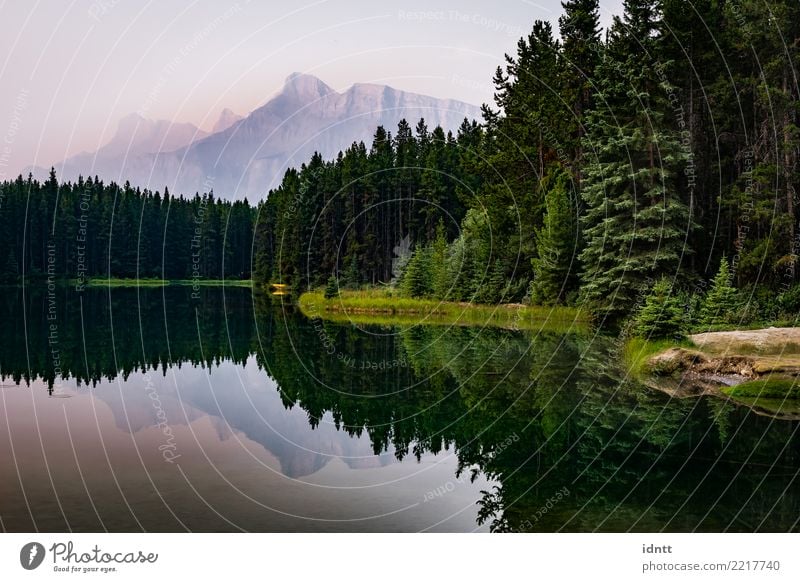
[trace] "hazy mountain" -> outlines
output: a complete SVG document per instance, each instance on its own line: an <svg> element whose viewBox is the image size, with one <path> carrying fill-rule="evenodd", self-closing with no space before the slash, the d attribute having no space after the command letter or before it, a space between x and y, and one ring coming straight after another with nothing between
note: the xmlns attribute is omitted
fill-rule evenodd
<svg viewBox="0 0 800 582"><path fill-rule="evenodd" d="M147 154L162 151L172 151L188 145L192 142L210 135L191 123L175 123L165 120L150 120L134 113L120 120L116 133L110 142L96 152L104 157Z"/></svg>
<svg viewBox="0 0 800 582"><path fill-rule="evenodd" d="M151 120L134 113L127 116L120 120L115 134L110 141L95 152L83 152L54 165L59 177L74 180L79 175L97 175L107 180L123 181L127 178L126 171L131 161L161 151L173 151L184 147L197 140L210 135L191 123L173 123L167 120ZM46 176L50 169L34 168L33 173L39 177ZM138 174L137 178L144 177Z"/></svg>
<svg viewBox="0 0 800 582"><path fill-rule="evenodd" d="M242 115L237 114L228 108L224 108L221 113L211 132L216 133L225 130L232 126L238 121L244 118Z"/></svg>
<svg viewBox="0 0 800 582"><path fill-rule="evenodd" d="M459 101L434 98L375 84L356 84L340 94L314 76L295 73L288 77L282 90L265 104L238 121L232 112L223 112L218 123L221 128L230 122L229 126L206 137L198 129L197 136L189 145L185 143L173 148L173 129L168 129L163 147L148 151L139 150L127 156L98 156L97 162L77 156L66 161L58 175L73 180L80 174L122 181L128 179L135 185L162 190L165 185L174 193L190 194L211 189L220 197L261 199L269 189L279 183L286 169L306 162L316 150L329 159L356 141L364 141L369 146L376 127L382 125L394 133L398 122L404 118L413 126L423 117L431 130L438 124L446 130L455 130L465 118L480 118L479 108ZM140 140L150 147L157 139L155 129ZM134 137L153 123L162 131L161 122L140 122ZM102 149L117 152L121 141L116 137ZM174 135L186 137L187 129Z"/></svg>

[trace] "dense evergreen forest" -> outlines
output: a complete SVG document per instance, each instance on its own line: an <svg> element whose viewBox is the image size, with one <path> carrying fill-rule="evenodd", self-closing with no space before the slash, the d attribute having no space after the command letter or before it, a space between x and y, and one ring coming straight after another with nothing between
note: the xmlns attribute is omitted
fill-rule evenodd
<svg viewBox="0 0 800 582"><path fill-rule="evenodd" d="M491 303L528 301L539 304L581 304L613 319L648 301L660 313L664 301L684 297L669 307L677 319L683 305L700 304L714 284L723 303L703 306L708 320L717 323L713 308L737 318L770 318L800 310L797 267L800 227L796 196L799 158L797 53L800 48L800 5L794 0L696 0L624 0L624 12L607 31L600 31L598 0L565 0L556 33L549 22L537 21L494 75L495 104L484 105L482 121L465 120L455 133L427 127L424 120L401 121L394 132L378 126L369 145L356 142L331 161L317 155L298 169L291 169L256 209L243 202L223 202L209 193L188 199L90 180L58 185L55 175L43 183L23 178L0 185L4 230L0 248L0 273L4 279L55 272L73 278L83 268L88 276L188 278L254 277L260 282L282 282L299 291L328 284L340 289L393 284L411 296Z"/></svg>
<svg viewBox="0 0 800 582"><path fill-rule="evenodd" d="M91 178L73 183L60 183L52 170L49 179L42 183L30 177L0 184L0 214L4 228L0 240L0 280L13 283L23 275L27 278L87 279L93 277L192 279L249 278L255 211L246 201L231 202L215 199L213 192L188 198L170 196L166 188L164 194L132 188L127 182L123 187Z"/></svg>
<svg viewBox="0 0 800 582"><path fill-rule="evenodd" d="M485 302L530 300L535 303L582 303L613 317L630 311L664 277L671 295L704 296L721 268L737 290L736 303L718 306L742 320L747 309L762 318L799 309L797 286L798 216L796 200L799 149L797 56L800 43L800 5L796 1L628 0L608 31L600 32L597 0L565 0L557 35L548 22L538 21L494 75L495 105L484 106L482 124L465 122L455 135L402 122L394 134L378 127L369 148L358 142L331 161L315 157L296 171L290 171L262 205L256 235L255 273L261 280L279 280L301 289L325 284L333 274L340 288L395 282L410 295Z"/></svg>

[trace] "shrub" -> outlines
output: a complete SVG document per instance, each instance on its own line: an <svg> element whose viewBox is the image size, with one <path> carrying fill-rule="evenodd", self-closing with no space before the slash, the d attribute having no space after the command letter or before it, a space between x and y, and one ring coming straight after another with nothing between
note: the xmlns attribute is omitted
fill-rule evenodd
<svg viewBox="0 0 800 582"><path fill-rule="evenodd" d="M778 297L779 302L782 309L785 313L791 313L795 314L800 313L800 283L790 288Z"/></svg>

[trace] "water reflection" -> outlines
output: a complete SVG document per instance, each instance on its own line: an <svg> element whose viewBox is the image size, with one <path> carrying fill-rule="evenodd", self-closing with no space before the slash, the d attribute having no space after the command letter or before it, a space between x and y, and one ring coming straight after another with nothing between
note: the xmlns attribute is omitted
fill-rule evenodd
<svg viewBox="0 0 800 582"><path fill-rule="evenodd" d="M461 327L365 328L307 320L289 307L244 289L203 289L197 301L186 288L157 289L58 290L56 319L52 320L46 291L6 289L0 344L0 372L3 377L0 460L5 476L0 494L1 525L8 530L296 530L417 531L422 529L516 531L695 531L785 531L798 529L798 422L777 421L723 400L708 398L679 400L617 378L609 341L589 336Z"/></svg>

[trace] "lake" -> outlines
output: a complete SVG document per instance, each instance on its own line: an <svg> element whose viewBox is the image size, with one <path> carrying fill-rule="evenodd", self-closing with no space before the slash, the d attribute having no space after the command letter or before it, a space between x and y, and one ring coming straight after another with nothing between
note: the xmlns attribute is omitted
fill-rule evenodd
<svg viewBox="0 0 800 582"><path fill-rule="evenodd" d="M617 341L583 330L535 331L453 326L365 326L306 319L288 302L243 288L203 287L197 295L189 287L88 289L3 287L0 345L0 525L4 531L530 531L795 531L800 529L800 425L715 397L677 399L621 376L616 361Z"/></svg>

